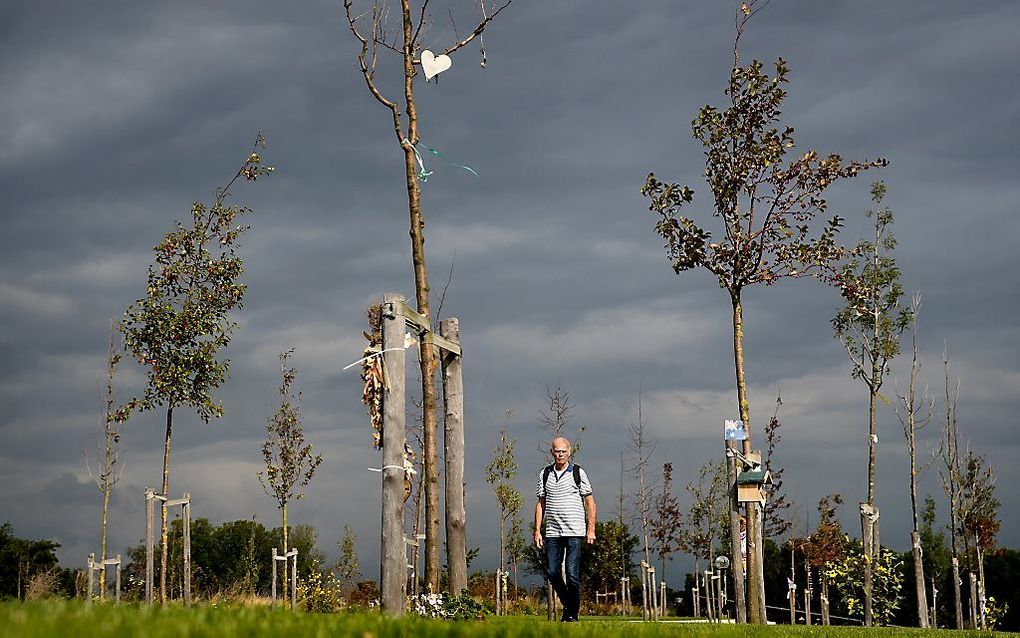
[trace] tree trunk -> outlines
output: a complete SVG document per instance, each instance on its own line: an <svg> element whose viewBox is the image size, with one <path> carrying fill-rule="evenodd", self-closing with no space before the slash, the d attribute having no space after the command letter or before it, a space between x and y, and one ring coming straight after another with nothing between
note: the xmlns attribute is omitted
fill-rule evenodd
<svg viewBox="0 0 1020 638"><path fill-rule="evenodd" d="M734 604L736 612L736 623L743 624L747 623L745 590L745 583L743 573L743 566L742 545L740 537L740 517L736 483L736 460L729 450L735 446L734 441L725 441L727 452L726 457L729 486L729 514L731 550L731 563L733 567L734 597Z"/></svg>
<svg viewBox="0 0 1020 638"><path fill-rule="evenodd" d="M419 125L413 83L416 72L413 61L414 53L412 49L413 27L410 0L401 0L403 37L404 93L408 121L406 138L401 143L404 152L413 268L415 283L416 311L430 320L429 288L424 247L424 221L421 211L421 194L414 146L419 140ZM440 545L439 500L435 371L437 367L433 348L419 339L419 360L421 372L423 442L423 465L425 489L425 583L430 591L438 593L440 586Z"/></svg>
<svg viewBox="0 0 1020 638"><path fill-rule="evenodd" d="M979 539L975 536L976 557L979 571L978 596L978 606L980 625L980 630L988 630L985 610L986 593L985 588L985 575L983 557L983 551Z"/></svg>
<svg viewBox="0 0 1020 638"><path fill-rule="evenodd" d="M161 509L161 544L160 577L160 599L162 604L166 605L168 601L167 582L168 554L168 530L169 524L168 520L169 514L166 505L169 487L169 469L171 445L173 407L168 407L166 413L165 441L162 474L162 495L163 499Z"/></svg>
<svg viewBox="0 0 1020 638"><path fill-rule="evenodd" d="M108 507L110 495L109 474L108 476L109 469L107 464L107 474L104 480L101 534L101 547L100 558L101 564L100 575L99 602L103 603L105 599L106 581L106 566L105 562L106 558L107 544Z"/></svg>
<svg viewBox="0 0 1020 638"><path fill-rule="evenodd" d="M761 548L760 511L756 505L751 504L745 507L748 545L747 558L747 578L745 592L747 600L747 622L754 624L761 624L766 622L764 594L764 581L761 560ZM751 453L752 445L746 378L744 366L742 305L739 290L731 293L734 358L739 413L747 435L742 445L742 452L745 456ZM738 572L735 568L734 573L736 578Z"/></svg>
<svg viewBox="0 0 1020 638"><path fill-rule="evenodd" d="M961 587L959 564L958 556L954 555L951 560L952 564L952 573L955 611L956 629L963 630L963 615L962 610Z"/></svg>
<svg viewBox="0 0 1020 638"><path fill-rule="evenodd" d="M288 505L286 501L281 505L282 523L282 535L283 555L286 556L289 550L288 543L289 539L288 528ZM284 562L283 576L282 597L286 601L288 594L288 574L290 561L288 557Z"/></svg>
<svg viewBox="0 0 1020 638"><path fill-rule="evenodd" d="M873 508L875 507L875 470L876 448L876 402L877 388L875 379L878 373L873 364L869 396L869 426L868 449L867 504ZM862 526L862 535L865 540L864 548L866 556L864 568L864 623L866 627L871 627L873 623L873 606L872 595L873 591L872 572L872 563L878 551L873 536L873 530L871 522L862 516L862 525L870 527L865 536Z"/></svg>
<svg viewBox="0 0 1020 638"><path fill-rule="evenodd" d="M821 580L820 603L822 618L822 622L823 626L830 626L829 605L829 585L827 573L824 568L821 571Z"/></svg>
<svg viewBox="0 0 1020 638"><path fill-rule="evenodd" d="M915 589L918 611L918 623L921 628L926 628L929 626L928 619L928 609L926 596L922 555L919 532L915 528L911 533L912 552L914 564Z"/></svg>

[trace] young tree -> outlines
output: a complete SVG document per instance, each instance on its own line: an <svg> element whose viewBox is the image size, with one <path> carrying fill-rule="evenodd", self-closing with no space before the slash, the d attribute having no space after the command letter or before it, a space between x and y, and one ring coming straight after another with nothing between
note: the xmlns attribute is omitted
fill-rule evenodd
<svg viewBox="0 0 1020 638"><path fill-rule="evenodd" d="M843 535L837 515L837 508L844 503L841 494L831 494L820 499L818 504L819 520L817 527L803 545L806 563L821 573L821 589L820 594L822 621L823 625L829 625L829 592L830 588L828 566L842 560L845 552Z"/></svg>
<svg viewBox="0 0 1020 638"><path fill-rule="evenodd" d="M349 590L361 576L360 565L356 549L357 535L345 524L342 540L338 543L340 554L335 567L339 581L344 590Z"/></svg>
<svg viewBox="0 0 1020 638"><path fill-rule="evenodd" d="M879 549L875 539L878 520L875 495L876 489L875 466L878 437L876 427L877 402L891 361L900 351L900 336L909 324L911 312L900 303L903 292L900 283L900 272L892 255L896 242L891 230L894 215L889 208L881 206L887 190L882 182L872 184L871 195L876 208L865 211L866 216L873 221L874 239L861 241L852 251L849 260L833 278L847 303L833 319L836 335L845 348L852 365L851 377L862 380L869 392L867 479L867 507L861 507L862 535L865 553L871 555ZM864 626L871 626L871 561L864 561Z"/></svg>
<svg viewBox="0 0 1020 638"><path fill-rule="evenodd" d="M352 0L344 0L344 8L350 31L361 46L358 56L359 69L373 98L388 110L396 140L403 155L410 227L412 264L415 284L416 311L426 318L430 317L430 290L424 245L425 241L425 224L422 209L420 180L424 181L428 174L418 164L421 123L415 95L415 82L423 48L422 38L426 32L430 18L427 12L429 1L423 0L417 16L412 9L410 0L401 0L398 20L400 38L391 38L387 22L389 5L380 0L373 0L369 9L362 13L356 12ZM425 497L425 582L437 593L440 587L438 458L436 438L436 392L435 373L438 366L435 352L422 340L419 344L419 359L421 374L423 428L425 453L423 457ZM376 74L380 51L394 52L402 65L401 97L388 97ZM479 0L482 17L471 32L443 49L440 56L448 56L480 37L489 24L513 0L508 0L491 12L483 0Z"/></svg>
<svg viewBox="0 0 1020 638"><path fill-rule="evenodd" d="M631 470L633 478L637 481L636 491L634 495L635 513L640 525L640 541L645 565L652 565L650 550L650 534L653 503L650 487L646 479L646 469L656 444L644 433L647 420L643 417L642 394L639 389L637 421L631 423L629 430L629 449L631 453ZM655 595L654 586L650 592L642 578L643 612L647 620L649 612L649 600L654 601ZM656 609L653 601L650 609Z"/></svg>
<svg viewBox="0 0 1020 638"><path fill-rule="evenodd" d="M101 521L100 576L99 601L104 602L105 598L108 516L109 502L113 486L119 481L123 471L123 464L118 468L120 461L120 436L116 402L114 392L114 379L117 366L121 359L121 345L117 343L117 332L115 324L111 323L108 345L105 393L105 405L103 419L103 442L101 446L97 445L97 473L93 473L89 464L87 451L85 455L85 463L90 476L96 484L102 496Z"/></svg>
<svg viewBox="0 0 1020 638"><path fill-rule="evenodd" d="M518 473L518 466L515 455L516 439L509 438L505 427L500 433L500 442L493 451L490 462L486 468L486 481L492 486L500 510L498 547L499 551L499 571L504 570L507 563L506 549L507 545L507 523L514 517L518 515L523 504L523 494L513 486L512 481ZM501 592L496 590L497 613L505 613L504 601ZM512 411L507 409L507 421L512 415Z"/></svg>
<svg viewBox="0 0 1020 638"><path fill-rule="evenodd" d="M785 469L777 466L774 459L781 437L780 432L781 422L778 418L778 412L783 403L781 396L777 396L775 412L769 420L764 429L766 440L766 454L764 460L764 467L771 475L773 481L768 500L762 512L762 528L764 538L770 538L780 537L789 531L793 524L790 514L791 504L782 490Z"/></svg>
<svg viewBox="0 0 1020 638"><path fill-rule="evenodd" d="M952 580L954 598L956 630L963 629L963 620L959 564L959 549L960 545L958 537L962 487L959 432L956 416L956 404L959 394L960 385L959 380L953 385L950 380L950 363L947 348L943 354L945 377L944 414L939 448L933 452L934 460L938 461L938 473L948 501L950 518L949 522Z"/></svg>
<svg viewBox="0 0 1020 638"><path fill-rule="evenodd" d="M901 561L896 554L887 548L881 547L869 558L865 553L861 542L844 534L843 539L844 551L841 559L827 563L827 577L840 593L842 602L850 616L864 619L864 568L867 563L872 563L872 620L875 625L885 625L889 623L901 602L902 578Z"/></svg>
<svg viewBox="0 0 1020 638"><path fill-rule="evenodd" d="M250 227L237 224L237 219L251 212L247 206L227 206L231 186L240 178L252 181L269 174L274 168L264 165L258 151L265 143L260 132L250 154L226 186L217 189L211 207L197 201L192 207L190 226L176 221L176 230L169 232L154 248L156 262L148 267L146 294L128 307L120 324L125 350L146 369L147 385L142 396L133 398L117 411L117 421L124 422L133 410L152 410L163 407L166 411L161 494L166 499L169 488L171 440L174 410L179 407L191 407L205 423L224 414L224 410L213 394L229 376L229 361L220 357L220 352L229 344L237 325L230 317L230 312L242 306L246 287L240 280L244 261L235 253L238 237ZM166 587L168 520L166 515L161 517L160 598L164 605L168 600Z"/></svg>
<svg viewBox="0 0 1020 638"><path fill-rule="evenodd" d="M975 563L978 571L979 590L976 601L972 601L972 605L977 604L978 616L982 630L987 628L983 611L985 607L985 587L984 556L988 550L994 549L997 535L1001 525L997 515L1001 503L995 496L995 476L985 457L968 450L961 481L960 526L960 535L974 543L972 552L968 552L969 568L973 574Z"/></svg>
<svg viewBox="0 0 1020 638"><path fill-rule="evenodd" d="M275 499L281 512L283 554L288 553L288 507L290 502L303 498L304 494L299 489L307 486L322 461L322 455L313 454L314 445L306 444L301 422L300 401L301 393L294 393L293 386L296 376L296 370L288 365L293 349L280 353L281 384L279 390L280 403L274 414L268 419L266 428L267 436L261 451L267 468L265 472L258 472L258 479L267 495ZM286 599L288 587L286 563L284 563L282 596Z"/></svg>
<svg viewBox="0 0 1020 638"><path fill-rule="evenodd" d="M682 546L683 550L693 555L695 560L695 579L700 573L700 559L705 559L707 566L711 569L714 558L717 538L723 541L728 524L728 498L729 481L725 463L721 460L706 461L698 470L698 483L688 482L685 486L686 491L690 494L692 502L685 520L685 529ZM739 572L742 560L739 546L735 553L739 560L732 565L734 575Z"/></svg>
<svg viewBox="0 0 1020 638"><path fill-rule="evenodd" d="M655 499L653 514L649 522L651 530L650 535L654 543L661 567L661 577L665 582L666 563L667 559L672 559L672 554L680 550L679 541L684 528L683 523L683 510L676 496L672 491L672 476L673 470L672 463L664 463L661 491Z"/></svg>
<svg viewBox="0 0 1020 638"><path fill-rule="evenodd" d="M921 302L920 294L915 294L912 300L910 312L911 354L911 364L906 394L901 394L897 388L898 405L896 409L896 415L901 424L907 442L910 465L909 482L912 520L911 541L915 580L915 591L919 626L926 629L929 625L929 617L925 585L924 566L919 525L917 494L917 478L920 470L917 466L917 449L916 436L930 421L933 415L934 397L929 395L927 386L918 393L917 387L918 377L921 369L916 341L917 323Z"/></svg>
<svg viewBox="0 0 1020 638"><path fill-rule="evenodd" d="M789 67L779 58L772 77L764 73L762 63L754 59L747 67L739 64L739 41L747 22L760 7L759 0L743 3L737 13L732 68L725 92L730 102L723 110L705 105L691 123L694 136L704 144L706 160L705 172L714 205L710 215L722 221L721 233L715 235L695 220L680 214L681 209L693 201L694 193L689 187L662 182L650 173L641 191L650 201L650 209L660 217L654 229L665 241L666 256L677 274L700 267L713 274L730 298L732 309L733 346L738 414L750 434L743 444L744 456L752 452L751 424L744 361L743 292L748 286L773 284L784 278L797 278L813 274L825 277L825 266L842 255L835 240L843 220L835 215L812 237L812 221L828 209L823 193L831 184L887 162L845 162L837 153L824 156L812 150L790 161L786 156L795 145L792 128L778 129ZM749 622L765 623L763 571L752 548L761 546L760 507L753 504L747 507L748 539L748 600Z"/></svg>

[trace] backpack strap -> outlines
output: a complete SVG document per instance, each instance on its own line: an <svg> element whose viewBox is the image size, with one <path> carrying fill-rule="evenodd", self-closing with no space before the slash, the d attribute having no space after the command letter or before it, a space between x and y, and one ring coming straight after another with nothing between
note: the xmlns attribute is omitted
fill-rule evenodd
<svg viewBox="0 0 1020 638"><path fill-rule="evenodd" d="M576 463L572 465L572 473L574 481L577 487L580 487L581 483L581 467ZM542 484L544 490L548 477L555 467L550 464L544 468L543 473Z"/></svg>

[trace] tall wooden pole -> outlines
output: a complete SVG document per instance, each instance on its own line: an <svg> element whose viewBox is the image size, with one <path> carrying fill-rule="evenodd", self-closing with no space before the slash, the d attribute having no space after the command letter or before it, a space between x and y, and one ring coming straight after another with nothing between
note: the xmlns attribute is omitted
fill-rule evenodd
<svg viewBox="0 0 1020 638"><path fill-rule="evenodd" d="M154 508L154 492L153 488L145 488L146 530L145 544L146 576L145 589L146 595L146 603L151 605L153 601L154 577L154 550L153 546L154 542L153 524Z"/></svg>
<svg viewBox="0 0 1020 638"><path fill-rule="evenodd" d="M399 310L405 298L397 293L387 293L384 297L382 316L382 339L383 359L385 386L383 398L383 457L381 505L381 559L380 574L381 606L384 613L399 617L404 611L404 587L406 564L403 537L403 515L405 420L405 352L404 347L405 321Z"/></svg>
<svg viewBox="0 0 1020 638"><path fill-rule="evenodd" d="M447 554L450 594L456 596L467 588L467 567L466 516L464 486L465 445L463 380L461 355L447 352L442 357L443 389L445 411L444 424L445 487ZM440 336L460 346L459 321L455 317L440 322L439 329Z"/></svg>
<svg viewBox="0 0 1020 638"><path fill-rule="evenodd" d="M272 547L272 561L271 594L272 603L275 606L277 599L277 566L278 552L276 547Z"/></svg>
<svg viewBox="0 0 1020 638"><path fill-rule="evenodd" d="M182 504L183 530L183 593L185 605L191 605L191 541L190 518L190 493L186 493L182 496L186 501Z"/></svg>

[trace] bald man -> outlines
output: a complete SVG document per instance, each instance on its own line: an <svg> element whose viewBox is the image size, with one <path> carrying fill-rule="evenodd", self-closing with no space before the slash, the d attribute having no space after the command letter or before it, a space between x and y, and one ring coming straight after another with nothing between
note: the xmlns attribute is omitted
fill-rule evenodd
<svg viewBox="0 0 1020 638"><path fill-rule="evenodd" d="M571 444L565 437L556 437L551 443L552 464L542 469L538 476L534 542L538 548L545 548L546 574L563 606L562 622L577 622L580 606L580 550L582 542L595 543L596 506L591 485L585 470L578 465L571 463ZM566 572L565 583L562 571L564 565Z"/></svg>

